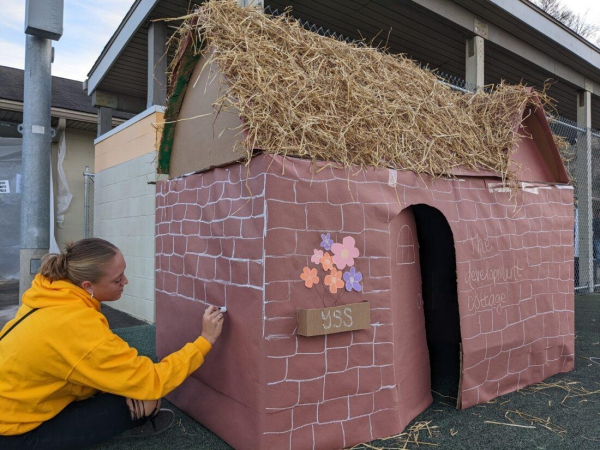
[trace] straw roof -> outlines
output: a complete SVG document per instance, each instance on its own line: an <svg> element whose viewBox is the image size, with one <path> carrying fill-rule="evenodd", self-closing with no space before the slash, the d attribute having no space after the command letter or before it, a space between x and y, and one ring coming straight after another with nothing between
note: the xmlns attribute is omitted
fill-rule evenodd
<svg viewBox="0 0 600 450"><path fill-rule="evenodd" d="M412 60L403 55L390 54L380 49L327 37L308 31L288 15L270 16L253 7L240 7L235 0L211 0L187 17L179 32L176 44L180 48L171 68L175 73L191 40L196 43L195 52L203 52L217 63L228 84L214 105L215 111L237 111L243 119L243 139L236 150L250 158L254 149L272 153L360 166L390 167L433 175L452 174L456 168L493 171L507 181L516 179L509 166L510 151L520 138L515 127L527 106L542 107L548 97L521 85L499 85L485 92L466 95L449 88L432 72L421 68Z"/></svg>

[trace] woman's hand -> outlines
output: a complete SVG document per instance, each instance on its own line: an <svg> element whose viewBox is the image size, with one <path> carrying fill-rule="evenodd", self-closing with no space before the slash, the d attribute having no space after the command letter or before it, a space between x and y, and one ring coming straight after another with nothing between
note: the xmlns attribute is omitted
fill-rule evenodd
<svg viewBox="0 0 600 450"><path fill-rule="evenodd" d="M201 336L205 338L211 345L214 345L221 333L224 320L224 314L220 312L220 308L213 306L209 306L205 311L202 322L202 332Z"/></svg>

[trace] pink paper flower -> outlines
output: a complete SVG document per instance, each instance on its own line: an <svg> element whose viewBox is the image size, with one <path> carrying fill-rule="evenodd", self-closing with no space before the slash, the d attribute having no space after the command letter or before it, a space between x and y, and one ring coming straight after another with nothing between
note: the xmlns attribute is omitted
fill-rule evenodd
<svg viewBox="0 0 600 450"><path fill-rule="evenodd" d="M320 264L321 260L323 257L323 252L324 251L315 249L314 251L314 255L311 258L311 262L313 262L315 264Z"/></svg>
<svg viewBox="0 0 600 450"><path fill-rule="evenodd" d="M339 270L343 270L346 266L350 267L354 265L354 258L359 257L359 250L355 246L355 241L353 237L348 236L343 239L342 244L336 243L332 245L331 249L334 254L333 258L333 262Z"/></svg>
<svg viewBox="0 0 600 450"><path fill-rule="evenodd" d="M330 291L332 294L336 294L338 289L344 288L344 282L342 278L342 272L338 271L333 267L330 274L325 276L324 283L325 285L329 286Z"/></svg>
<svg viewBox="0 0 600 450"><path fill-rule="evenodd" d="M311 269L307 267L303 267L303 272L300 276L301 279L305 281L305 286L308 288L312 288L313 284L318 284L319 280L318 276L317 275L317 269Z"/></svg>

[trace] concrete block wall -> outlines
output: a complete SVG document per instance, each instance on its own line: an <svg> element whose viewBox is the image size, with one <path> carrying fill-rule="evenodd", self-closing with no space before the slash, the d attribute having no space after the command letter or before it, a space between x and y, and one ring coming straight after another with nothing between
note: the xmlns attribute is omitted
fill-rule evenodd
<svg viewBox="0 0 600 450"><path fill-rule="evenodd" d="M173 311L188 311L197 302L227 305L229 334L216 352L213 363L176 392L175 402L237 448L338 448L398 433L420 410L406 412L398 392L411 386L399 386L403 377L394 361L393 302L404 301L401 292L391 292L390 254L396 250L390 238L389 223L406 207L424 203L442 211L453 233L456 255L458 296L463 350L462 407L468 407L573 368L574 352L572 188L557 186L541 186L518 190L517 198L481 178L432 180L404 171L366 170L350 173L327 166L315 174L309 161L259 155L246 167L238 165L161 183L157 196L157 300L163 304L157 326L158 346L163 354L180 344L170 331L178 320ZM310 338L296 335L296 308L320 307L299 277L326 231L337 237L353 236L361 254L355 264L364 274L364 292L356 298L344 297L344 302L367 300L371 303L371 329ZM240 411L241 405L261 417L252 419L259 437L246 435L246 444L211 417ZM223 393L222 406L203 407L193 396ZM245 376L225 381L219 375L233 367ZM244 192L245 178L255 185L253 198ZM241 207L247 209L241 217L235 215Z"/></svg>
<svg viewBox="0 0 600 450"><path fill-rule="evenodd" d="M126 274L129 281L120 300L114 302L110 306L149 322L154 322L155 318L154 298L155 222L155 185L147 183L156 179L155 153L149 153L98 172L95 176L94 217L94 235L110 241L120 248L127 263Z"/></svg>
<svg viewBox="0 0 600 450"><path fill-rule="evenodd" d="M94 141L95 149L94 235L111 241L121 249L127 264L126 274L129 280L121 299L111 304L115 308L151 323L155 321L155 280L154 267L155 245L155 198L156 188L154 184L161 176L157 175L156 152L157 124L163 121L163 107L152 106Z"/></svg>

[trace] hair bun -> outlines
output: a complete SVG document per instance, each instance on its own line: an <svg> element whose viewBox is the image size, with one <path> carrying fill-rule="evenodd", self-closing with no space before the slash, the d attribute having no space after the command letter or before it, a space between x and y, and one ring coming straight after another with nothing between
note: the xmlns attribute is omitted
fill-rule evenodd
<svg viewBox="0 0 600 450"><path fill-rule="evenodd" d="M58 264L60 270L66 275L68 271L68 267L67 254L65 253L60 253L57 257L57 266Z"/></svg>
<svg viewBox="0 0 600 450"><path fill-rule="evenodd" d="M41 267L39 273L52 281L60 280L65 278L66 272L66 258L64 254L51 253L44 256Z"/></svg>
<svg viewBox="0 0 600 450"><path fill-rule="evenodd" d="M96 282L104 275L107 265L111 263L118 251L117 247L109 242L99 238L88 238L75 242L70 242L66 243L64 252L57 254L49 254L44 257L40 271L41 275L46 277L52 281L66 280L80 287L84 281Z"/></svg>

